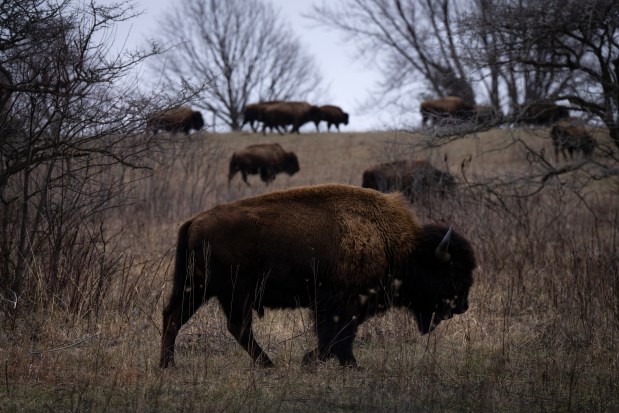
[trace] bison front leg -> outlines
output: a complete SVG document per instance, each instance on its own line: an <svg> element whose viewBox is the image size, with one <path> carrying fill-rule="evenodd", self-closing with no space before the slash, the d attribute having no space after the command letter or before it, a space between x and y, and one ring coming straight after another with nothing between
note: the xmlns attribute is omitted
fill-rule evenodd
<svg viewBox="0 0 619 413"><path fill-rule="evenodd" d="M235 299L228 301L232 304L222 304L223 309L228 319L228 330L234 336L237 341L247 352L252 358L257 365L264 367L271 367L275 365L257 342L254 337L252 326L252 306L249 299L239 299L236 296Z"/></svg>
<svg viewBox="0 0 619 413"><path fill-rule="evenodd" d="M318 347L305 354L303 361L304 365L325 361L336 356L342 366L353 367L357 367L357 361L353 354L352 348L358 325L357 317L351 316L346 314L342 315L337 311L326 311L321 314L317 314L316 324L318 339Z"/></svg>
<svg viewBox="0 0 619 413"><path fill-rule="evenodd" d="M248 181L247 178L248 178L248 174L246 170L241 170L242 178L242 179L245 183L247 186L251 186Z"/></svg>

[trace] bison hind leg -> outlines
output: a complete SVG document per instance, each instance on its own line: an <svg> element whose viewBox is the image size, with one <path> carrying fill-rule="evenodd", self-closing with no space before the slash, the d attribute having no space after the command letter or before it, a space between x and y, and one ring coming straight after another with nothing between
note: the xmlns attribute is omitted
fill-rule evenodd
<svg viewBox="0 0 619 413"><path fill-rule="evenodd" d="M181 288L175 288L170 299L163 312L163 329L160 362L160 367L163 368L174 366L174 352L176 338L181 328L207 299L205 292L205 283L203 279L196 280L192 279L190 284Z"/></svg>
<svg viewBox="0 0 619 413"><path fill-rule="evenodd" d="M240 297L234 297L240 300L229 300L222 302L220 299L220 302L228 320L228 330L236 340L246 351L252 358L256 364L262 367L273 367L274 364L255 339L252 327L252 306L249 299L241 300Z"/></svg>

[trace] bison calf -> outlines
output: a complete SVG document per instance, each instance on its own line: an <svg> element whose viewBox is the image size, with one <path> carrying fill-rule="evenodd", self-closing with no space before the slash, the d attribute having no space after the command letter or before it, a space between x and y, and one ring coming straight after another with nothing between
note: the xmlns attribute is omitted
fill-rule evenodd
<svg viewBox="0 0 619 413"><path fill-rule="evenodd" d="M151 116L147 122L147 128L156 134L160 130L171 132L183 132L187 135L191 129L200 130L204 125L203 117L199 111L194 111L185 105L180 107L171 109L151 115Z"/></svg>
<svg viewBox="0 0 619 413"><path fill-rule="evenodd" d="M411 202L430 195L438 194L443 196L454 191L455 185L455 179L450 173L439 170L435 168L427 161L419 161L401 160L377 165L368 169L363 173L362 184L363 188L369 188L378 190L382 192L387 192L400 191L408 197Z"/></svg>
<svg viewBox="0 0 619 413"><path fill-rule="evenodd" d="M240 171L244 182L249 186L247 179L247 174L260 174L261 180L267 184L273 181L278 173L285 172L289 175L293 175L300 170L297 155L293 152L286 152L278 143L272 144L259 144L251 145L240 151L234 152L230 161L229 168L228 185L236 173Z"/></svg>
<svg viewBox="0 0 619 413"><path fill-rule="evenodd" d="M597 143L586 130L584 122L580 119L576 118L568 118L561 120L553 125L551 132L552 141L555 151L555 156L557 163L559 160L559 152L563 155L565 162L568 158L566 151L569 153L569 158L572 159L575 152L580 152L586 157L591 156Z"/></svg>
<svg viewBox="0 0 619 413"><path fill-rule="evenodd" d="M160 367L168 367L174 363L175 340L180 329L203 303L213 297L217 298L226 317L228 330L258 365L271 366L272 361L257 342L252 330L253 309L262 317L265 308L310 307L315 324L319 344L303 356L304 365L337 357L341 365L354 366L353 343L359 324L391 307L403 307L409 310L422 334L430 332L442 321L467 311L469 290L473 282L472 273L477 263L470 243L451 229L433 225L421 225L401 193L387 194L348 185L318 185L279 191L218 206L189 218L179 229L172 293L163 312L163 322Z"/></svg>

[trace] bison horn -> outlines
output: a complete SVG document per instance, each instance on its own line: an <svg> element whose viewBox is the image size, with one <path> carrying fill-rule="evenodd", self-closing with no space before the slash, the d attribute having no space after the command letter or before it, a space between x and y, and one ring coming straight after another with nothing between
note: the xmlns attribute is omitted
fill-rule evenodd
<svg viewBox="0 0 619 413"><path fill-rule="evenodd" d="M448 262L450 259L450 254L448 251L450 240L453 230L453 226L450 226L447 232L438 246L435 251L436 258L443 262Z"/></svg>

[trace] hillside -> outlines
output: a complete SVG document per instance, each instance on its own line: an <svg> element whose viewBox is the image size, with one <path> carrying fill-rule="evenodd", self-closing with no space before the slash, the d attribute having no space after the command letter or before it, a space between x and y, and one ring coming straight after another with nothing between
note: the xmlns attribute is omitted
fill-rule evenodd
<svg viewBox="0 0 619 413"><path fill-rule="evenodd" d="M619 374L619 293L619 217L615 183L604 180L578 189L567 184L590 182L576 172L559 180L550 179L540 192L524 198L513 197L506 187L524 188L522 175L540 168L527 153L542 153L549 162L555 163L547 129L527 130L505 128L462 137L430 150L417 135L402 132L330 133L279 136L244 133L179 135L161 145L153 172L120 171L109 179L133 180L135 187L128 206L111 213L116 225L105 230L117 234L116 244L107 246L122 270L100 306L99 315L70 315L51 307L43 317L21 318L11 335L0 335L4 366L2 411L63 410L96 411L526 411L617 411ZM333 361L309 370L299 366L304 353L316 342L307 310L269 310L256 324L256 334L277 365L271 369L257 369L228 332L216 301L210 302L181 330L177 343L177 367L162 372L158 367L162 307L169 293L177 228L192 214L235 199L293 186L334 182L359 185L363 171L374 163L405 158L428 159L437 167L451 171L459 183L455 197L413 204L422 221L452 224L474 244L479 264L471 292L469 312L442 323L434 333L420 337L412 317L403 311L392 311L363 325L354 344L361 369L342 369ZM301 171L290 177L281 173L269 187L252 175L249 188L237 177L227 186L228 163L232 153L252 143L275 142L298 155ZM595 131L598 141L607 146L603 131Z"/></svg>

